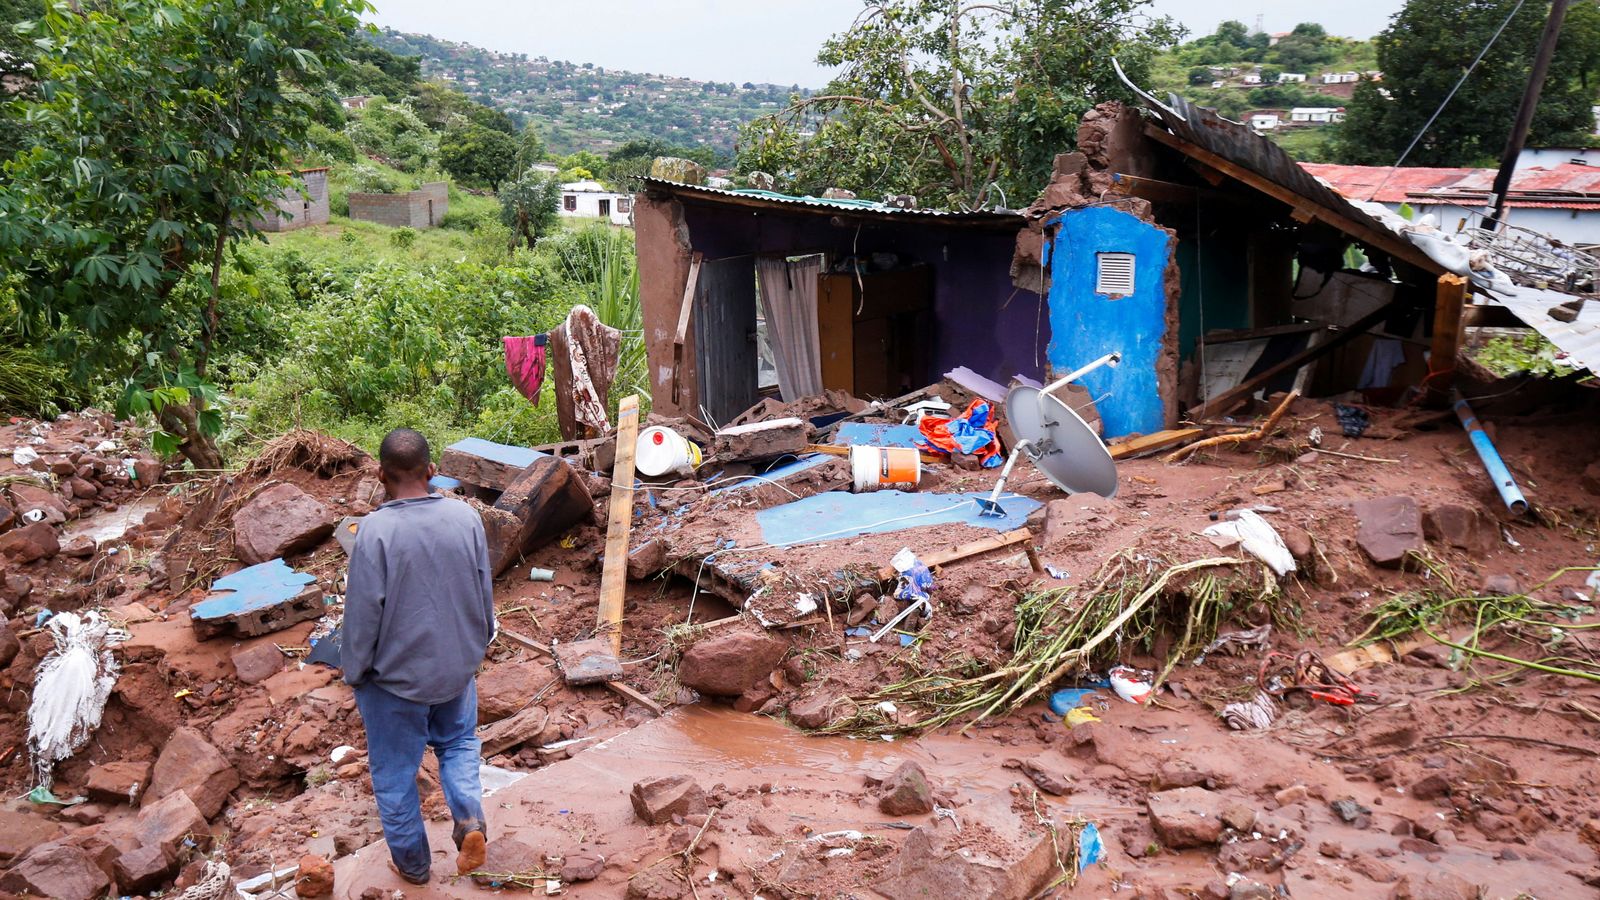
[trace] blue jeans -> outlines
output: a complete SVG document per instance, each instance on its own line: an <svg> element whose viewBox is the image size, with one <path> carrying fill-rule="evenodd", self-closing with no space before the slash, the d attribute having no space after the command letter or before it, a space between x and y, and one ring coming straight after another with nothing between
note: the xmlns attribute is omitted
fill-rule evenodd
<svg viewBox="0 0 1600 900"><path fill-rule="evenodd" d="M471 830L486 830L480 781L481 745L475 733L477 718L477 697L475 681L459 697L433 706L408 701L370 683L355 687L355 698L366 729L371 779L385 837L395 865L406 876L423 877L430 873L432 860L415 780L426 748L432 746L438 759L441 786L455 825L453 834L457 847Z"/></svg>

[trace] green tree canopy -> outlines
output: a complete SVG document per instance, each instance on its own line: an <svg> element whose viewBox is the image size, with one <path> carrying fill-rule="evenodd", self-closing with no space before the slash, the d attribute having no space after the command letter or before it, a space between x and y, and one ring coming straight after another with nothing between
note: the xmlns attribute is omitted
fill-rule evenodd
<svg viewBox="0 0 1600 900"><path fill-rule="evenodd" d="M1155 51L1173 43L1181 32L1169 18L1148 16L1144 0L1018 0L994 4L939 0L869 0L851 28L825 42L817 61L840 70L833 82L816 96L794 97L785 112L751 122L741 138L739 168L772 172L790 189L813 193L836 186L869 196L909 191L930 205L984 205L999 202L996 187L1019 206L1044 184L1054 155L1073 146L1079 117L1099 101L1130 97L1111 66L1114 56L1137 82L1144 79Z"/></svg>
<svg viewBox="0 0 1600 900"><path fill-rule="evenodd" d="M561 182L555 177L535 171L503 186L499 192L501 207L501 222L510 228L512 250L521 244L532 250L539 238L557 226L562 192Z"/></svg>
<svg viewBox="0 0 1600 900"><path fill-rule="evenodd" d="M1516 4L1516 0L1410 0L1376 39L1378 66L1385 74L1382 82L1361 82L1353 95L1336 147L1337 156L1346 163L1391 165L1397 160ZM1548 3L1526 3L1406 160L1407 165L1457 166L1492 163L1504 149L1548 10ZM1530 131L1530 145L1583 146L1593 142L1593 77L1600 68L1600 5L1578 2L1570 7Z"/></svg>
<svg viewBox="0 0 1600 900"><path fill-rule="evenodd" d="M326 70L343 66L343 48L368 6L363 0L101 0L75 8L64 1L48 9L34 32L39 95L18 104L26 126L24 148L5 164L0 184L0 267L22 283L17 293L20 320L30 333L49 336L50 348L84 383L98 377L124 382L123 412L154 411L165 430L161 439L203 469L221 465L213 437L221 423L205 373L219 319L218 282L226 250L254 233L251 220L293 181L281 172L305 145L318 104L333 100ZM194 302L172 290L192 267L209 271L210 293Z"/></svg>
<svg viewBox="0 0 1600 900"><path fill-rule="evenodd" d="M518 159L518 142L512 135L473 123L450 128L441 136L439 144L439 161L442 168L461 182L471 185L495 188L504 180L512 175Z"/></svg>

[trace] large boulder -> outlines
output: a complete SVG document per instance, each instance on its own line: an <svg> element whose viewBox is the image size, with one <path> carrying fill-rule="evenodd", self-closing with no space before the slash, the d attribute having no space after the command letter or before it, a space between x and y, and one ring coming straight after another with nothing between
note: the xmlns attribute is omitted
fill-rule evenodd
<svg viewBox="0 0 1600 900"><path fill-rule="evenodd" d="M655 825L670 822L674 816L685 816L707 812L705 792L689 775L674 775L642 780L633 786L630 796L631 803L638 817L648 824Z"/></svg>
<svg viewBox="0 0 1600 900"><path fill-rule="evenodd" d="M544 666L533 662L500 663L477 677L478 719L480 725L504 719L520 711L538 690L551 680Z"/></svg>
<svg viewBox="0 0 1600 900"><path fill-rule="evenodd" d="M313 548L331 534L339 517L334 511L292 484L278 484L256 495L233 515L235 555L242 561L253 565Z"/></svg>
<svg viewBox="0 0 1600 900"><path fill-rule="evenodd" d="M67 507L64 501L54 492L32 484L24 483L11 484L9 490L13 506L19 519L23 522L33 520L55 525L65 522L67 517ZM28 513L38 511L31 517Z"/></svg>
<svg viewBox="0 0 1600 900"><path fill-rule="evenodd" d="M55 527L45 522L37 522L18 528L14 528L0 535L0 554L14 562L22 564L53 557L60 551L59 538Z"/></svg>
<svg viewBox="0 0 1600 900"><path fill-rule="evenodd" d="M1415 499L1409 496L1390 496L1353 502L1352 508L1358 520L1357 543L1376 565L1389 568L1400 568L1410 554L1423 552L1425 548L1423 524L1420 509Z"/></svg>
<svg viewBox="0 0 1600 900"><path fill-rule="evenodd" d="M110 879L85 851L77 847L56 843L38 846L0 879L0 890L64 900L97 900L105 895L111 886Z"/></svg>
<svg viewBox="0 0 1600 900"><path fill-rule="evenodd" d="M738 697L754 684L768 677L781 662L787 649L786 643L761 632L737 631L702 639L684 652L678 670L678 678L681 684L707 695Z"/></svg>
<svg viewBox="0 0 1600 900"><path fill-rule="evenodd" d="M152 767L148 761L118 761L92 766L88 773L86 781L86 791L90 799L103 802L136 804L149 785Z"/></svg>
<svg viewBox="0 0 1600 900"><path fill-rule="evenodd" d="M490 543L492 570L497 576L516 563L529 552L554 540L575 525L594 522L594 503L581 477L572 465L555 456L544 456L537 459L519 473L494 504L494 508L511 514L517 522L505 541Z"/></svg>
<svg viewBox="0 0 1600 900"><path fill-rule="evenodd" d="M176 729L159 756L154 767L150 785L145 795L144 806L148 807L176 792L185 793L207 820L213 817L223 808L229 794L241 783L239 776L222 755L195 730L185 727Z"/></svg>
<svg viewBox="0 0 1600 900"><path fill-rule="evenodd" d="M1164 847L1174 849L1215 845L1222 836L1224 824L1222 818L1226 805L1222 796L1198 787L1187 787L1152 793L1146 801L1153 830Z"/></svg>

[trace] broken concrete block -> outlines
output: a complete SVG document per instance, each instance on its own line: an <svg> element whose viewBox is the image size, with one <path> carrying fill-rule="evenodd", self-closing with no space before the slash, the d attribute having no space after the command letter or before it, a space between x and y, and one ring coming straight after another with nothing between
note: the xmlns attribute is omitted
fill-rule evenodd
<svg viewBox="0 0 1600 900"><path fill-rule="evenodd" d="M97 900L105 895L111 884L110 879L85 851L76 847L57 843L38 846L0 879L0 890L64 900Z"/></svg>
<svg viewBox="0 0 1600 900"><path fill-rule="evenodd" d="M467 438L445 448L441 455L438 467L440 474L457 479L469 485L491 491L505 491L529 465L546 455L530 448L497 443L476 438Z"/></svg>
<svg viewBox="0 0 1600 900"><path fill-rule="evenodd" d="M338 517L331 509L292 484L278 484L256 495L233 515L234 545L237 558L248 564L256 564L313 548L331 534Z"/></svg>
<svg viewBox="0 0 1600 900"><path fill-rule="evenodd" d="M1409 554L1423 551L1425 547L1420 510L1415 500L1408 496L1392 496L1353 502L1352 508L1358 520L1357 543L1376 565L1389 568L1400 568Z"/></svg>
<svg viewBox="0 0 1600 900"><path fill-rule="evenodd" d="M678 678L681 684L706 695L737 697L752 685L766 678L781 662L787 650L787 643L766 634L748 631L737 631L702 639L685 651L678 669Z"/></svg>
<svg viewBox="0 0 1600 900"><path fill-rule="evenodd" d="M222 755L196 731L187 727L178 727L165 745L155 764L143 805L148 810L170 795L180 792L184 793L206 819L213 817L221 810L230 792L240 784L239 776Z"/></svg>
<svg viewBox="0 0 1600 900"><path fill-rule="evenodd" d="M898 816L929 814L933 811L933 795L924 770L915 761L905 761L882 784L883 792L879 799L879 809L887 815Z"/></svg>
<svg viewBox="0 0 1600 900"><path fill-rule="evenodd" d="M809 424L798 418L789 417L767 421L761 421L727 427L717 432L711 446L711 454L723 462L769 459L787 454L798 454L805 450L810 430Z"/></svg>
<svg viewBox="0 0 1600 900"><path fill-rule="evenodd" d="M638 817L650 825L669 823L674 815L685 816L707 812L707 806L704 790L688 775L676 775L648 779L635 783L630 794L630 801Z"/></svg>
<svg viewBox="0 0 1600 900"><path fill-rule="evenodd" d="M1146 800L1152 826L1163 846L1169 849L1182 849L1216 844L1221 837L1223 828L1222 816L1226 805L1222 796L1198 787L1187 787L1153 793Z"/></svg>
<svg viewBox="0 0 1600 900"><path fill-rule="evenodd" d="M87 775L85 786L89 799L111 803L137 804L150 782L152 767L149 761L116 761L91 767Z"/></svg>
<svg viewBox="0 0 1600 900"><path fill-rule="evenodd" d="M18 564L25 564L36 560L54 557L61 550L56 527L41 521L10 530L0 535L0 555Z"/></svg>
<svg viewBox="0 0 1600 900"><path fill-rule="evenodd" d="M319 618L324 614L323 592L311 575L294 571L280 558L242 570L214 581L207 598L190 608L190 617L198 638L204 640L226 633L247 637L271 633L301 621Z"/></svg>
<svg viewBox="0 0 1600 900"><path fill-rule="evenodd" d="M493 507L511 514L518 524L501 550L505 555L498 559L494 558L495 545L491 544L491 564L495 575L499 575L526 554L555 539L576 524L594 522L594 504L582 480L572 466L554 457L545 456L537 459L520 473L504 491Z"/></svg>
<svg viewBox="0 0 1600 900"><path fill-rule="evenodd" d="M591 639L583 641L559 643L554 649L555 658L567 684L577 686L593 684L621 678L623 673L620 662L615 655L610 641L606 639Z"/></svg>

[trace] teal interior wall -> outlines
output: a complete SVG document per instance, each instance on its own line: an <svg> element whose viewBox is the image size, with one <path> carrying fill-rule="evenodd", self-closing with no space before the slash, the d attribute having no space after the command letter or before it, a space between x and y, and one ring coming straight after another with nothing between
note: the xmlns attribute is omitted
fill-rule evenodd
<svg viewBox="0 0 1600 900"><path fill-rule="evenodd" d="M1180 270L1180 319L1178 352L1180 362L1193 358L1199 338L1208 330L1250 328L1248 236L1244 228L1229 224L1213 206L1198 209L1195 228L1180 230L1176 253Z"/></svg>

